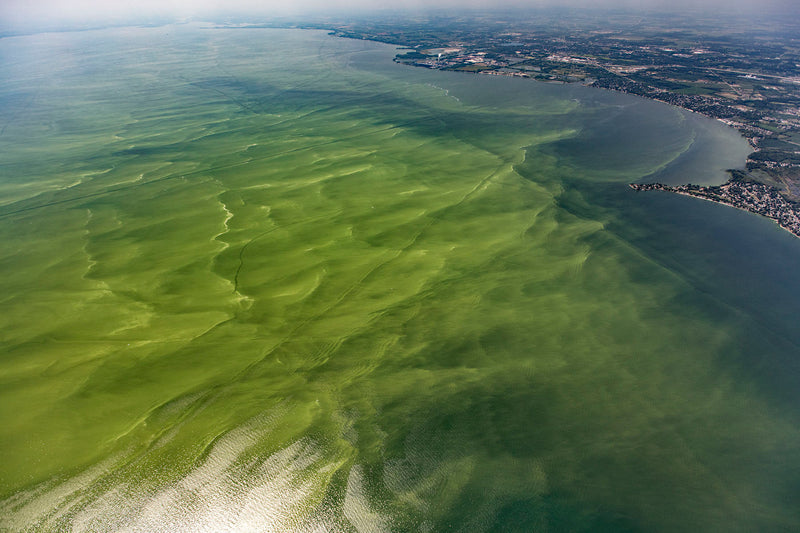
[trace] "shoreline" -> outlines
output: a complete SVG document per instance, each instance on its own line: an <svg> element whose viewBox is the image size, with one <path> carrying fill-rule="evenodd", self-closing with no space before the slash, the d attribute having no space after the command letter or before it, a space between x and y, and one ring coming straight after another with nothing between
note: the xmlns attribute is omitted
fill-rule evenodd
<svg viewBox="0 0 800 533"><path fill-rule="evenodd" d="M717 186L699 186L690 184L675 186L665 185L660 183L640 184L629 184L630 188L638 192L645 191L659 190L696 198L732 207L753 213L772 220L781 228L800 238L800 205L786 199L775 189L766 185L750 181L741 181L733 176L727 183Z"/></svg>
<svg viewBox="0 0 800 533"><path fill-rule="evenodd" d="M778 189L747 177L747 173L740 171L728 171L731 176L724 184L717 186L699 186L689 183L685 185L671 186L658 183L644 184L628 184L636 191L660 190L697 198L729 206L763 216L772 220L781 228L800 238L800 204L787 199ZM736 124L725 118L687 106L681 105L664 97L658 98L651 95L627 90L623 87L604 86L595 80L585 83L578 81L562 81L554 80L549 83L579 83L584 86L602 90L607 90L641 97L646 99L663 103L721 122L739 133L748 143L753 150L747 159L748 163L752 155L757 154L761 149L744 124ZM525 73L494 70L462 70L463 73L513 77L535 80ZM399 61L399 53L394 56L393 62L433 70L447 70L438 66L411 61ZM400 49L409 49L408 45L387 41L366 38L365 40L396 46ZM329 35L341 38L356 38L325 27L329 31Z"/></svg>
<svg viewBox="0 0 800 533"><path fill-rule="evenodd" d="M671 186L658 183L644 184L629 184L636 191L661 190L729 206L759 215L772 220L781 228L800 238L800 205L787 199L777 188L747 178L743 172L741 176L732 175L734 171L728 171L731 176L728 181L718 186L697 186L690 183L678 186ZM747 131L725 119L690 107L682 106L668 100L613 87L605 87L596 83L596 79L586 83L554 80L546 83L579 83L583 86L601 90L607 90L640 97L674 106L719 122L736 131L745 139L753 150L747 160L761 149L753 137L746 135ZM515 77L537 81L528 75L516 72L506 72L491 70L465 71L469 74ZM445 70L438 67L415 63L402 63L411 66L436 70ZM746 190L747 194L742 194L742 190ZM396 56L394 61L400 63Z"/></svg>

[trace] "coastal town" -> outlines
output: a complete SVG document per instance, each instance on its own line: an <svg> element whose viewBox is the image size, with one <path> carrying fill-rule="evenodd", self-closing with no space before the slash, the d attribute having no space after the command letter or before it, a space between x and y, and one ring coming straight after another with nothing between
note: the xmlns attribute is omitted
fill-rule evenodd
<svg viewBox="0 0 800 533"><path fill-rule="evenodd" d="M661 190L703 199L731 206L758 214L773 220L780 226L800 238L800 210L798 204L789 201L778 193L776 189L757 182L747 181L740 181L733 178L721 186L700 186L692 184L673 186L658 183L644 184L630 184L631 188L637 191L644 191Z"/></svg>
<svg viewBox="0 0 800 533"><path fill-rule="evenodd" d="M686 190L654 184L652 188L705 197L773 218L795 234L800 193L800 22L790 18L784 21L744 19L721 13L713 19L675 13L670 16L649 17L641 13L613 13L603 20L595 14L561 9L531 13L513 12L507 16L471 14L430 17L400 22L361 20L344 24L316 24L339 36L385 42L405 47L394 61L423 68L520 77L551 82L576 83L633 94L675 105L717 119L739 131L753 147L745 168L720 189L686 186Z"/></svg>

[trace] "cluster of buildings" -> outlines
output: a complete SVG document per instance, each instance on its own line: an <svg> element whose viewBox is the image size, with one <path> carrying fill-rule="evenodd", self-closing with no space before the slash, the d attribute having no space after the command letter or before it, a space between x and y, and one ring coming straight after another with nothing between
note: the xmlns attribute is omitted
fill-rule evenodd
<svg viewBox="0 0 800 533"><path fill-rule="evenodd" d="M664 185L659 183L647 184L630 184L631 188L638 191L662 190L700 198L728 205L755 213L774 220L783 228L800 237L800 205L789 201L780 194L776 189L760 183L745 181L732 180L722 185L707 187L689 184L676 186Z"/></svg>

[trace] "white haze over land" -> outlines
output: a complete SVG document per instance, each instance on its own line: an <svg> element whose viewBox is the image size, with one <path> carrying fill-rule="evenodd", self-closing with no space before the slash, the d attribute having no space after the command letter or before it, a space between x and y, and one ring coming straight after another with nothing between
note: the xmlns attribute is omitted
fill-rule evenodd
<svg viewBox="0 0 800 533"><path fill-rule="evenodd" d="M262 18L273 16L291 16L391 11L445 9L457 11L478 9L562 7L577 8L619 8L664 11L718 11L731 14L764 13L789 13L800 17L800 2L795 0L494 0L394 0L387 2L376 0L246 0L123 0L119 1L97 0L1 0L0 5L0 32L26 27L63 25L67 26L131 22L147 19L160 20L181 20L216 17L226 15L250 16Z"/></svg>

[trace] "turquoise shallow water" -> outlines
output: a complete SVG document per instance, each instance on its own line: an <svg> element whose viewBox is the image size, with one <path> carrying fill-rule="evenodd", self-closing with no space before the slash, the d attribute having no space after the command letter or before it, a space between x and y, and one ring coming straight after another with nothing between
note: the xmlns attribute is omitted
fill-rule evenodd
<svg viewBox="0 0 800 533"><path fill-rule="evenodd" d="M413 69L391 63L392 47L297 30L223 29L194 25L37 35L0 39L0 119L0 342L0 527L15 531L782 531L800 527L800 481L798 279L799 246L796 238L754 215L683 197L633 192L626 183L640 180L721 182L726 168L743 165L748 144L721 124L665 105L589 88Z"/></svg>

